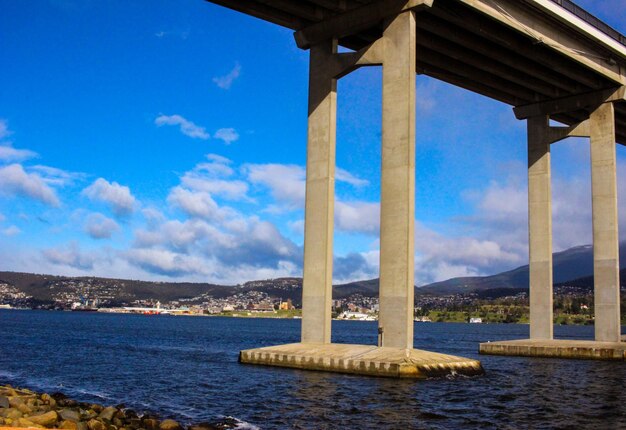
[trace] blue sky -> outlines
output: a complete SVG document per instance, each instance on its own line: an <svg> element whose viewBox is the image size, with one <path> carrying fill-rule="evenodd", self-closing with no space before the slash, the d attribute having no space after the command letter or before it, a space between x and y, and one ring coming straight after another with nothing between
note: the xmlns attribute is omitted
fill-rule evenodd
<svg viewBox="0 0 626 430"><path fill-rule="evenodd" d="M308 66L308 52L296 48L291 31L199 0L137 2L133 1L26 0L3 3L0 27L0 153L0 270L142 279L235 283L264 278L301 275ZM416 281L418 285L457 276L490 274L527 263L526 154L525 124L515 120L510 107L426 77L417 76ZM376 277L378 272L381 70L367 67L342 79L338 85L337 186L334 278L339 281ZM569 139L553 147L554 241L556 251L591 242L589 152L586 140ZM620 1L582 0L578 3L624 33L626 6ZM621 232L626 229L626 150L618 146Z"/></svg>

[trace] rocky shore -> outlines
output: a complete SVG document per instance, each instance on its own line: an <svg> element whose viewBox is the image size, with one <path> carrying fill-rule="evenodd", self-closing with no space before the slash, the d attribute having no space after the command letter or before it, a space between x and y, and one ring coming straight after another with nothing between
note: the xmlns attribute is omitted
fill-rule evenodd
<svg viewBox="0 0 626 430"><path fill-rule="evenodd" d="M214 423L201 423L193 425L184 426L173 420L169 419L160 420L157 416L150 414L139 414L123 405L107 406L91 403L79 402L69 398L61 393L36 393L27 389L19 389L8 386L0 386L0 429L9 427L18 428L37 428L77 430L217 430L236 429L239 423L236 419L227 418Z"/></svg>

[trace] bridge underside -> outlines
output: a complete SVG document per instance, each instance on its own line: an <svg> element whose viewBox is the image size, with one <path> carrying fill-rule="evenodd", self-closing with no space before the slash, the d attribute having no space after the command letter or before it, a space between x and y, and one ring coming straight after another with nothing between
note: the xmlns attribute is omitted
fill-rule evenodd
<svg viewBox="0 0 626 430"><path fill-rule="evenodd" d="M499 0L497 6L489 8L490 1L435 0L431 7L421 9L417 15L417 72L472 91L513 106L520 106L567 97L619 86L619 62L624 67L623 59L609 48L581 37L580 33L556 17L547 15L525 0ZM324 21L352 10L363 9L375 4L377 0L209 0L216 3L303 33ZM383 31L383 24L379 22L372 27L338 38L340 45L355 50L362 49L380 38ZM572 125L589 117L589 109L584 107L566 112L552 114L550 118L567 125ZM615 107L616 135L618 143L626 144L626 103L617 103ZM570 41L565 52L559 52L551 41L543 38L543 28ZM487 4L483 9L474 5L482 3ZM580 58L573 55L574 51L581 53ZM579 58L585 60L588 64L580 64ZM520 25L510 25L519 20ZM534 22L533 27L524 22Z"/></svg>
<svg viewBox="0 0 626 430"><path fill-rule="evenodd" d="M616 142L626 145L626 38L566 0L212 0L217 3L293 29L298 47L310 50L307 164L304 255L302 341L298 344L242 351L241 362L401 377L394 364L435 366L445 373L464 371L473 374L483 371L477 361L413 350L415 183L415 160L416 74L424 74L511 105L517 118L528 120L528 183L530 302L530 340L481 345L481 353L601 358L611 354L624 357L621 339L616 164ZM382 66L382 152L381 177L379 346L339 346L331 344L331 317L337 89L337 80L361 66ZM594 264L595 341L586 345L553 340L551 145L571 136L590 138ZM353 51L338 52L337 43ZM605 353L607 345L613 345L615 354ZM418 370L404 370L411 374L425 374ZM550 124L551 118L565 126ZM459 361L470 365L455 365Z"/></svg>

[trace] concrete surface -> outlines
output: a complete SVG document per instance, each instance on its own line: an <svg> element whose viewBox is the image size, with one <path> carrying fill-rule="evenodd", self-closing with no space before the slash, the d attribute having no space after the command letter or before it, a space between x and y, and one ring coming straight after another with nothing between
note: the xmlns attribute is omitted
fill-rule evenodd
<svg viewBox="0 0 626 430"><path fill-rule="evenodd" d="M518 340L504 341L481 343L479 350L480 354L511 356L541 357L556 358L579 359L606 360L613 361L626 361L626 342L607 342L571 340L542 340L524 339Z"/></svg>
<svg viewBox="0 0 626 430"><path fill-rule="evenodd" d="M290 344L240 351L240 363L257 364L302 369L387 377L424 379L454 374L469 375L479 375L484 373L481 363L477 360L459 357L421 350L371 346L367 345L333 344L317 344L296 343Z"/></svg>
<svg viewBox="0 0 626 430"><path fill-rule="evenodd" d="M382 346L406 349L413 348L414 268L415 179L415 93L416 89L415 56L416 31L414 13L410 11L400 14L391 21L383 33L382 124L381 212L380 217L380 285L379 289L380 303L379 326L382 331Z"/></svg>

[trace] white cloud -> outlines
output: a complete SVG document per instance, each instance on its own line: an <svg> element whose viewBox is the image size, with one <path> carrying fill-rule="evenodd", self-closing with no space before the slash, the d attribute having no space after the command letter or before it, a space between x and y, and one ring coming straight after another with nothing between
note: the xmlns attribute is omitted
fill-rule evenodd
<svg viewBox="0 0 626 430"><path fill-rule="evenodd" d="M149 207L142 210L142 213L148 225L157 225L165 220L165 216L162 212L155 208Z"/></svg>
<svg viewBox="0 0 626 430"><path fill-rule="evenodd" d="M336 201L335 206L335 224L337 229L342 231L378 235L380 227L380 207L379 203L360 202L348 202Z"/></svg>
<svg viewBox="0 0 626 430"><path fill-rule="evenodd" d="M115 182L110 183L103 178L99 178L81 192L90 199L94 201L101 201L109 204L116 215L121 216L130 214L134 211L136 200L127 186L123 186Z"/></svg>
<svg viewBox="0 0 626 430"><path fill-rule="evenodd" d="M64 266L84 270L88 270L93 269L95 263L98 258L95 254L87 252L83 252L77 242L72 242L67 245L43 250L42 254L47 261L55 265Z"/></svg>
<svg viewBox="0 0 626 430"><path fill-rule="evenodd" d="M305 191L305 169L300 166L295 165L275 164L248 164L243 167L249 181L254 184L268 187L272 196L280 203L285 203L289 209L301 209L304 207Z"/></svg>
<svg viewBox="0 0 626 430"><path fill-rule="evenodd" d="M72 172L66 171L61 169L43 165L36 165L28 168L38 173L47 184L57 186L65 186L74 184L77 181L84 179L86 175L82 173Z"/></svg>
<svg viewBox="0 0 626 430"><path fill-rule="evenodd" d="M369 185L369 181L355 177L354 175L349 172L345 170L340 168L336 168L335 179L340 182L344 182L356 187L361 187Z"/></svg>
<svg viewBox="0 0 626 430"><path fill-rule="evenodd" d="M128 250L125 255L131 263L149 272L172 277L178 277L188 275L209 275L206 263L200 258L162 249L150 249L143 248Z"/></svg>
<svg viewBox="0 0 626 430"><path fill-rule="evenodd" d="M305 228L304 219L301 219L297 220L288 222L288 227L291 232L299 236L303 237L304 235Z"/></svg>
<svg viewBox="0 0 626 430"><path fill-rule="evenodd" d="M216 163L227 165L227 164L231 164L233 162L231 160L225 157L215 154L211 153L206 155L206 158L210 161Z"/></svg>
<svg viewBox="0 0 626 430"><path fill-rule="evenodd" d="M233 200L252 200L247 196L248 188L248 184L245 182L236 180L228 181L230 180L213 179L200 175L195 172L187 172L181 179L181 184L187 188L196 191L203 191L215 196L220 196L226 199Z"/></svg>
<svg viewBox="0 0 626 430"><path fill-rule="evenodd" d="M16 149L9 145L0 145L0 161L7 162L22 161L33 158L37 157L39 155L37 153L29 150L21 149Z"/></svg>
<svg viewBox="0 0 626 430"><path fill-rule="evenodd" d="M158 116L155 120L155 124L159 127L165 125L174 126L178 125L182 134L192 138L197 138L202 140L206 140L210 138L210 135L207 133L205 128L197 125L190 121L179 115L176 114L171 116L163 115Z"/></svg>
<svg viewBox="0 0 626 430"><path fill-rule="evenodd" d="M54 190L48 186L42 178L37 173L27 173L20 164L12 164L0 168L0 193L9 196L23 196L31 198L52 206L59 206L60 202Z"/></svg>
<svg viewBox="0 0 626 430"><path fill-rule="evenodd" d="M2 234L9 237L18 235L19 234L22 232L17 226L13 225L3 230L2 229Z"/></svg>
<svg viewBox="0 0 626 430"><path fill-rule="evenodd" d="M196 217L211 220L219 219L223 215L221 210L208 192L195 192L178 186L173 188L168 196L167 201L171 205L179 208L188 215L192 217Z"/></svg>
<svg viewBox="0 0 626 430"><path fill-rule="evenodd" d="M241 71L241 66L237 62L233 69L227 74L223 76L219 77L213 77L213 81L219 88L227 90L230 89L233 83L240 75Z"/></svg>
<svg viewBox="0 0 626 430"><path fill-rule="evenodd" d="M229 145L234 142L238 140L240 136L239 135L234 128L221 128L214 133L214 138L222 140L225 144Z"/></svg>
<svg viewBox="0 0 626 430"><path fill-rule="evenodd" d="M7 137L13 133L9 130L8 125L8 121L4 119L0 119L0 139L3 139Z"/></svg>
<svg viewBox="0 0 626 430"><path fill-rule="evenodd" d="M119 231L120 227L114 220L99 213L95 213L88 216L84 227L86 232L94 239L108 239L112 237L113 233Z"/></svg>

